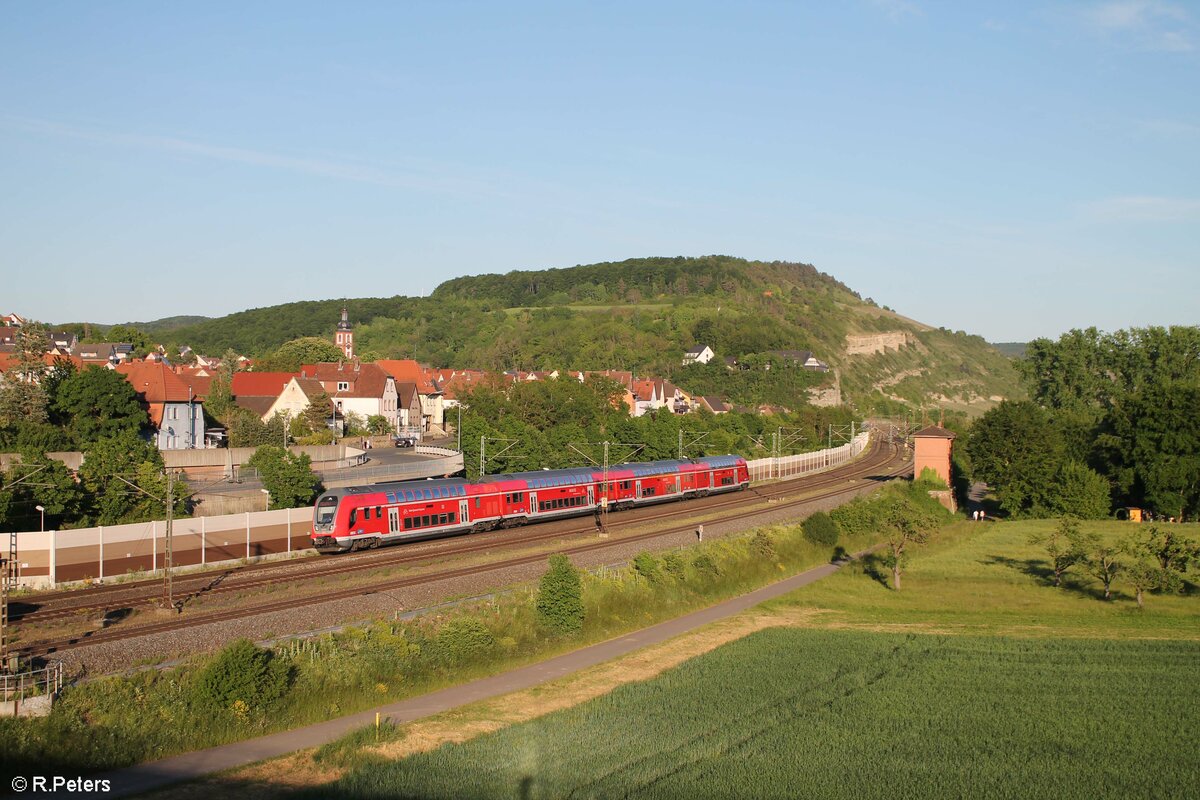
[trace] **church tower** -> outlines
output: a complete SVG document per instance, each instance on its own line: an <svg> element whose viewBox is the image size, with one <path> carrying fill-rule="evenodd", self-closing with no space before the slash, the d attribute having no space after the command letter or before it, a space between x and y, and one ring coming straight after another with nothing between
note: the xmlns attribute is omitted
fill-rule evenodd
<svg viewBox="0 0 1200 800"><path fill-rule="evenodd" d="M341 320L337 326L335 336L335 342L338 348L344 352L347 359L353 358L353 332L348 319L347 309L344 305L341 314Z"/></svg>

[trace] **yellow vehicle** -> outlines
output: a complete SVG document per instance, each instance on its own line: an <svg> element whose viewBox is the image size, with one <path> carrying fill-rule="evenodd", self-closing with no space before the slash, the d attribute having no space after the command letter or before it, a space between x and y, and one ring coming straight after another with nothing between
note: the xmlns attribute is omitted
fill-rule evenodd
<svg viewBox="0 0 1200 800"><path fill-rule="evenodd" d="M1132 522L1137 522L1139 523L1143 521L1143 513L1142 509L1134 507L1128 507L1126 508L1118 509L1116 515L1118 519L1127 519Z"/></svg>

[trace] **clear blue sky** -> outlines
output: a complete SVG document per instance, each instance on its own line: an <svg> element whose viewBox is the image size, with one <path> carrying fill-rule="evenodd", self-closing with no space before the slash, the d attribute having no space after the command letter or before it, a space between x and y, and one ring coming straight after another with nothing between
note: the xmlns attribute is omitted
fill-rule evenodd
<svg viewBox="0 0 1200 800"><path fill-rule="evenodd" d="M811 262L868 297L924 322L1006 342L1092 325L1107 329L1200 321L1200 4L1150 0L1036 4L886 0L837 3L289 3L5 3L0 33L0 309L54 322L143 320L178 314L216 315L300 299L427 293L448 277L659 255L724 255Z"/></svg>

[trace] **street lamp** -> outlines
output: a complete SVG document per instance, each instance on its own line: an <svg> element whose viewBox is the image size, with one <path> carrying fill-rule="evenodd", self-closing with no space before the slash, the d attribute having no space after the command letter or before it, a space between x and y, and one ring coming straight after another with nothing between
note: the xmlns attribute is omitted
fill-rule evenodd
<svg viewBox="0 0 1200 800"><path fill-rule="evenodd" d="M269 504L270 498L269 489L263 488L259 490L264 494L265 498L264 510L267 511L269 510Z"/></svg>
<svg viewBox="0 0 1200 800"><path fill-rule="evenodd" d="M40 530L44 533L44 514L45 510L44 506L40 505L36 505L35 509L40 512L41 517Z"/></svg>

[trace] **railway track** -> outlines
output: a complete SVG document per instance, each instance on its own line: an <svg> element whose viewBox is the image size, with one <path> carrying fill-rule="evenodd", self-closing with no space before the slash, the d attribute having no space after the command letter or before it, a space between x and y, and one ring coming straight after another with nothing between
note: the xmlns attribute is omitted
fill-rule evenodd
<svg viewBox="0 0 1200 800"><path fill-rule="evenodd" d="M412 553L411 545L298 564L258 565L176 581L185 604L199 597L268 588L272 586L413 565L521 547L597 533L592 524L582 525L575 521L472 535L465 539L436 540L439 546ZM129 627L106 627L51 641L33 642L19 650L22 656L34 658L77 647L143 636L296 608L297 603L315 603L359 597L543 561L547 554L541 552L473 565L375 581L369 584L324 591L299 599L292 597L230 609L199 612ZM751 514L790 508L858 490L859 486L847 487L847 481L870 476L893 477L912 469L909 463L898 464L894 450L883 443L873 446L867 457L841 470L752 489L753 499L742 492L622 513L620 528L760 505L762 500L775 501L770 509L756 509ZM161 580L36 596L28 600L63 600L66 605L27 612L20 617L24 632L36 625L99 611L107 612L119 605L124 617L135 608L152 606L161 599ZM693 523L575 544L558 549L570 556L693 530ZM803 491L804 497L779 500ZM134 596L119 595L134 589Z"/></svg>

